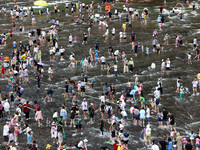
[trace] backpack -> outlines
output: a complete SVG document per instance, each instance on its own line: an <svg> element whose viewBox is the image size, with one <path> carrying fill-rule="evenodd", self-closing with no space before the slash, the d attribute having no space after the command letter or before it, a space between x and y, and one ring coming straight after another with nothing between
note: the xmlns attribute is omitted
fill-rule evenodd
<svg viewBox="0 0 200 150"><path fill-rule="evenodd" d="M21 94L24 93L24 88L20 87L20 92Z"/></svg>
<svg viewBox="0 0 200 150"><path fill-rule="evenodd" d="M110 116L111 112L111 107L109 107L108 109L108 113Z"/></svg>
<svg viewBox="0 0 200 150"><path fill-rule="evenodd" d="M124 135L126 138L130 136L129 135L126 131L124 134Z"/></svg>

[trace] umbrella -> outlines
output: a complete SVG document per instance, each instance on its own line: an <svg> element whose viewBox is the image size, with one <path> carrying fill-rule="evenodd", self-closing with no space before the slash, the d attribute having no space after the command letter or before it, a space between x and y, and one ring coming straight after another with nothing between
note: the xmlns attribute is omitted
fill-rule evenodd
<svg viewBox="0 0 200 150"><path fill-rule="evenodd" d="M45 64L41 62L37 63L38 65L45 66Z"/></svg>
<svg viewBox="0 0 200 150"><path fill-rule="evenodd" d="M35 4L33 5L38 6L47 6L49 4L45 1L43 0L39 0L33 3Z"/></svg>

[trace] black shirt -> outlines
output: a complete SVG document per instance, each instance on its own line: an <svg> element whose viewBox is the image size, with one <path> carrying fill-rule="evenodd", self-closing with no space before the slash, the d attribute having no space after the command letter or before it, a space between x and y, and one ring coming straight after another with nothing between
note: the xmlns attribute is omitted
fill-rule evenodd
<svg viewBox="0 0 200 150"><path fill-rule="evenodd" d="M41 34L41 29L37 29L37 33L39 37Z"/></svg>
<svg viewBox="0 0 200 150"><path fill-rule="evenodd" d="M174 115L170 115L170 121L171 119L170 124L170 125L174 125Z"/></svg>
<svg viewBox="0 0 200 150"><path fill-rule="evenodd" d="M168 113L167 111L163 111L163 120L165 120L169 117L167 117Z"/></svg>
<svg viewBox="0 0 200 150"><path fill-rule="evenodd" d="M186 150L192 150L193 146L189 143L188 142L185 146Z"/></svg>
<svg viewBox="0 0 200 150"><path fill-rule="evenodd" d="M159 142L161 146L161 150L166 150L167 142L165 141L161 141Z"/></svg>

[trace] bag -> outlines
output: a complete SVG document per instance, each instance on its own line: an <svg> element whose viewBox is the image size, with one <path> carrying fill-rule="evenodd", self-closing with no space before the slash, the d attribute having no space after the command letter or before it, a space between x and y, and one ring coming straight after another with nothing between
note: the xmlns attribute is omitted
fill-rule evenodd
<svg viewBox="0 0 200 150"><path fill-rule="evenodd" d="M126 131L124 134L124 135L126 138L130 136L129 135Z"/></svg>
<svg viewBox="0 0 200 150"><path fill-rule="evenodd" d="M110 116L111 112L111 107L109 107L108 109L108 113Z"/></svg>
<svg viewBox="0 0 200 150"><path fill-rule="evenodd" d="M24 93L24 88L20 87L20 92L21 94Z"/></svg>

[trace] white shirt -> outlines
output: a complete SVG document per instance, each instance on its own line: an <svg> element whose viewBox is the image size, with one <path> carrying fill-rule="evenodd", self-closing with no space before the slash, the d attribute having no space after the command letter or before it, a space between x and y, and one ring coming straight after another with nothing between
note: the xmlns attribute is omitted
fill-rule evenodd
<svg viewBox="0 0 200 150"><path fill-rule="evenodd" d="M123 37L123 32L121 32L119 33L120 37Z"/></svg>
<svg viewBox="0 0 200 150"><path fill-rule="evenodd" d="M82 109L85 110L87 110L87 102L82 102L81 106L82 104Z"/></svg>
<svg viewBox="0 0 200 150"><path fill-rule="evenodd" d="M159 150L159 149L158 145L153 145L152 148L152 150Z"/></svg>
<svg viewBox="0 0 200 150"><path fill-rule="evenodd" d="M10 110L10 104L7 102L5 102L3 106L4 106L4 111L7 112Z"/></svg>
<svg viewBox="0 0 200 150"><path fill-rule="evenodd" d="M46 32L44 31L41 32L43 38L44 37L46 36Z"/></svg>
<svg viewBox="0 0 200 150"><path fill-rule="evenodd" d="M8 136L9 134L8 135L9 127L8 125L4 125L3 130L3 136Z"/></svg>
<svg viewBox="0 0 200 150"><path fill-rule="evenodd" d="M117 71L117 65L112 66L114 67L114 71Z"/></svg>
<svg viewBox="0 0 200 150"><path fill-rule="evenodd" d="M196 38L193 40L193 44L197 44L197 40Z"/></svg>
<svg viewBox="0 0 200 150"><path fill-rule="evenodd" d="M83 62L84 66L88 66L88 60L86 58Z"/></svg>
<svg viewBox="0 0 200 150"><path fill-rule="evenodd" d="M118 56L119 54L119 50L116 50L114 53L114 55Z"/></svg>
<svg viewBox="0 0 200 150"><path fill-rule="evenodd" d="M192 82L193 86L193 87L197 87L198 83L198 81L194 81Z"/></svg>
<svg viewBox="0 0 200 150"><path fill-rule="evenodd" d="M105 96L103 94L100 98L101 102L105 103Z"/></svg>
<svg viewBox="0 0 200 150"><path fill-rule="evenodd" d="M120 130L123 130L124 129L124 125L120 124L119 126Z"/></svg>
<svg viewBox="0 0 200 150"><path fill-rule="evenodd" d="M159 99L160 97L160 91L158 90L157 89L154 93L155 96L156 94Z"/></svg>
<svg viewBox="0 0 200 150"><path fill-rule="evenodd" d="M189 53L188 55L188 59L191 59L191 55Z"/></svg>
<svg viewBox="0 0 200 150"><path fill-rule="evenodd" d="M165 67L165 62L163 61L161 65L161 67Z"/></svg>
<svg viewBox="0 0 200 150"><path fill-rule="evenodd" d="M112 34L115 34L115 28L112 29Z"/></svg>
<svg viewBox="0 0 200 150"><path fill-rule="evenodd" d="M125 111L126 103L124 102L122 102L121 106L121 110L124 111Z"/></svg>
<svg viewBox="0 0 200 150"><path fill-rule="evenodd" d="M150 118L150 108L147 108L146 113L146 117L149 118Z"/></svg>
<svg viewBox="0 0 200 150"><path fill-rule="evenodd" d="M17 10L16 12L16 16L19 16L19 12Z"/></svg>
<svg viewBox="0 0 200 150"><path fill-rule="evenodd" d="M69 42L72 42L72 35L70 35L69 38Z"/></svg>
<svg viewBox="0 0 200 150"><path fill-rule="evenodd" d="M127 116L127 115L126 111L122 111L121 114L123 117Z"/></svg>
<svg viewBox="0 0 200 150"><path fill-rule="evenodd" d="M53 115L53 119L54 118L58 117L58 113L56 111Z"/></svg>
<svg viewBox="0 0 200 150"><path fill-rule="evenodd" d="M22 112L20 108L18 107L16 110L16 111L18 114L18 116L21 116L21 112Z"/></svg>
<svg viewBox="0 0 200 150"><path fill-rule="evenodd" d="M62 47L59 51L60 53L64 53L65 51L64 47L63 49Z"/></svg>
<svg viewBox="0 0 200 150"><path fill-rule="evenodd" d="M151 135L151 128L146 128L146 135Z"/></svg>
<svg viewBox="0 0 200 150"><path fill-rule="evenodd" d="M81 141L78 143L78 147L83 148L84 148L84 144L83 141Z"/></svg>
<svg viewBox="0 0 200 150"><path fill-rule="evenodd" d="M37 53L38 51L38 47L34 47L34 53Z"/></svg>
<svg viewBox="0 0 200 150"><path fill-rule="evenodd" d="M112 106L107 106L106 109L107 113L110 108L111 113L112 111Z"/></svg>
<svg viewBox="0 0 200 150"><path fill-rule="evenodd" d="M99 59L101 59L101 62L106 62L106 58L103 56Z"/></svg>
<svg viewBox="0 0 200 150"><path fill-rule="evenodd" d="M167 61L166 63L166 67L170 68L170 61Z"/></svg>

